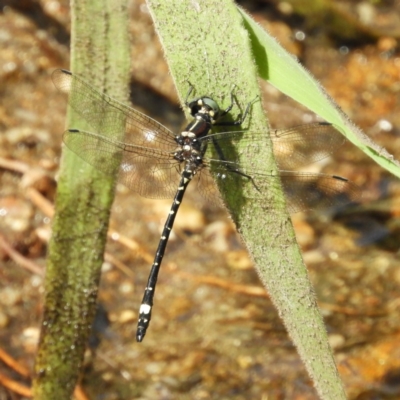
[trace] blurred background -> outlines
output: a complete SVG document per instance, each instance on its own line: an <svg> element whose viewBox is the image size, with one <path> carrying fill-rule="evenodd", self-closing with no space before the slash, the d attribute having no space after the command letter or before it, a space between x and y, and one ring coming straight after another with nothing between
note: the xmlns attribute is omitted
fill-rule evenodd
<svg viewBox="0 0 400 400"><path fill-rule="evenodd" d="M122 399L317 399L317 395L298 355L264 289L226 211L206 201L190 187L177 218L160 275L151 326L143 343L135 343L138 310L152 260L171 201L144 199L119 184L110 225L112 231L103 268L98 310L82 379L82 398L107 400ZM40 330L45 262L65 122L66 98L53 87L50 75L55 68L69 68L70 17L68 1L0 1L0 400L27 398L28 393L10 388L9 380L28 387ZM344 208L295 214L292 219L317 296L341 376L351 399L400 399L400 318L400 269L400 185L397 179L375 164L349 142L336 155L306 170L344 175L363 189L361 203ZM400 159L400 1L282 1L240 1L239 3L288 50L299 58L355 123L396 158ZM144 0L128 0L132 52L131 99L133 106L177 132L186 123ZM273 128L283 128L314 121L317 117L266 83L261 81L264 106ZM14 358L13 362L4 362L7 354Z"/></svg>

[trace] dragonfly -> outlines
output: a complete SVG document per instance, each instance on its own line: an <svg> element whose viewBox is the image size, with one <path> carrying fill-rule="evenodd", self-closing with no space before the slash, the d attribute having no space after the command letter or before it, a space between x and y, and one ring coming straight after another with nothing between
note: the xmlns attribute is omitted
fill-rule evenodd
<svg viewBox="0 0 400 400"><path fill-rule="evenodd" d="M263 132L254 132L250 135L244 130L214 132L214 127L240 127L250 112L253 102L248 103L243 114L233 121L224 120L234 107L234 95L231 91L229 107L222 109L210 96L201 96L189 101L193 86L189 89L185 102L192 119L182 131L176 134L155 120L135 109L121 103L104 93L97 90L79 76L66 70L58 69L51 76L56 88L68 95L68 104L88 122L94 132L72 129L67 130L63 135L65 145L88 164L106 174L118 174L118 181L142 196L150 198L172 198L172 204L163 229L140 306L136 336L138 343L143 340L150 323L157 280L173 224L186 190L191 181L196 181L198 190L210 202L220 195L210 187L210 177L222 180L227 183L240 181L244 185L249 184L253 186L254 200L265 203L269 193L279 190L281 184L287 195L287 208L292 213L308 209L319 208L356 201L360 196L360 190L354 183L341 176L318 173L298 172L292 170L328 157L342 145L345 139L331 123L317 122L282 130L275 130L270 133L275 158L279 168L279 174L270 174L253 169L251 162L243 163L243 159L251 160L253 153L266 141ZM226 155L226 149L240 141L242 150L238 153Z"/></svg>

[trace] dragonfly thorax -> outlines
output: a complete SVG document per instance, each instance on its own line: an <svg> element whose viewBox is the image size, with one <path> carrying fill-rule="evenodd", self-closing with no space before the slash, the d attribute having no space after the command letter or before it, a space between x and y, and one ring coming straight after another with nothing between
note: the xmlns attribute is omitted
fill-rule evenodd
<svg viewBox="0 0 400 400"><path fill-rule="evenodd" d="M191 132L182 132L182 135L176 137L176 140L179 145L174 154L175 159L182 163L186 163L187 166L189 166L189 169L196 170L202 163L203 153L201 147L201 143L197 140L195 135L191 134Z"/></svg>

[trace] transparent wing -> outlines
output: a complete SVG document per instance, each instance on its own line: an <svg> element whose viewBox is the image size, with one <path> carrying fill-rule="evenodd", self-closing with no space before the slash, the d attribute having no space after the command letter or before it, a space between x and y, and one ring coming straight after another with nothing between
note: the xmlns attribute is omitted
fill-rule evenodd
<svg viewBox="0 0 400 400"><path fill-rule="evenodd" d="M358 201L361 197L361 189L352 182L344 178L334 175L307 173L301 173L286 171L280 171L280 179L286 195L287 205L289 212L294 213L301 211L316 209L327 208L334 206L342 206L349 203ZM264 177L255 176L256 182Z"/></svg>
<svg viewBox="0 0 400 400"><path fill-rule="evenodd" d="M289 129L278 131L280 130L271 131L271 139L273 143L273 149L279 168L283 170L289 170L298 168L323 159L331 155L339 149L343 144L345 140L344 136L331 124L322 122L297 126Z"/></svg>
<svg viewBox="0 0 400 400"><path fill-rule="evenodd" d="M277 130L271 131L270 136L276 161L280 169L285 170L292 170L321 160L331 155L343 145L345 139L341 133L331 124L323 122L318 122L309 124L301 125L285 130ZM229 144L235 144L240 141L243 150L240 151L243 156L241 160L246 159L251 160L253 155L259 151L260 146L266 142L266 132L259 132L238 131L234 132L225 132L209 135L201 140L215 144L213 145L222 149L222 154L217 155L223 159L230 159L237 163L240 153L234 154L228 150L229 156L224 154L224 148L229 148Z"/></svg>
<svg viewBox="0 0 400 400"><path fill-rule="evenodd" d="M74 130L69 130L64 133L63 140L67 147L85 161L97 169L108 175L115 173L118 169L118 180L125 185L141 195L145 197L154 198L169 198L173 197L177 189L180 178L179 163L174 159L172 154L163 150L134 145L126 144L101 135L84 131Z"/></svg>
<svg viewBox="0 0 400 400"><path fill-rule="evenodd" d="M240 187L244 188L249 184L256 190L252 190L251 198L257 200L262 203L264 207L269 208L267 200L272 198L279 199L280 193L279 185L281 183L286 195L286 203L288 211L292 213L309 210L327 208L334 206L339 206L358 201L361 197L361 189L356 185L345 178L339 176L324 174L308 173L304 173L289 171L279 171L279 175L261 173L251 169L247 170L232 162L222 162L218 160L208 160L208 164L215 180L222 180L224 185L226 184L227 188L236 187ZM204 189L200 189L209 197L213 195L208 186Z"/></svg>
<svg viewBox="0 0 400 400"><path fill-rule="evenodd" d="M121 103L107 95L98 91L91 86L79 77L66 70L56 69L52 75L52 79L58 90L69 95L68 102L73 109L87 121L96 132L107 132L108 135L120 138L124 136L120 126L125 126L125 135L124 140L133 145L159 149L167 151L176 145L173 133L168 129L156 121L140 112Z"/></svg>

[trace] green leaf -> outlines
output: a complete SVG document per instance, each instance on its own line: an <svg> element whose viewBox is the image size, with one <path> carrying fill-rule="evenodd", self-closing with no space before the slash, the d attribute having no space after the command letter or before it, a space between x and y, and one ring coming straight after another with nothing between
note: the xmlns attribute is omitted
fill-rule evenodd
<svg viewBox="0 0 400 400"><path fill-rule="evenodd" d="M339 130L354 144L380 165L396 176L400 178L400 163L391 156L387 151L376 144L357 127L349 119L323 88L299 62L294 56L289 53L271 36L263 29L243 10L239 9L244 21L245 26L249 33L254 55L258 69L259 76L273 85L282 92L291 97L334 125ZM343 85L347 84L344 79Z"/></svg>
<svg viewBox="0 0 400 400"><path fill-rule="evenodd" d="M54 217L52 225L52 236L49 246L46 270L44 315L43 319L40 342L35 364L35 378L33 384L34 398L42 400L67 399L71 397L79 376L83 359L96 309L96 300L107 233L110 210L114 196L115 179L97 171L71 152L65 149L62 160L58 183ZM120 99L127 98L129 74L128 18L125 2L120 0L84 0L72 3L71 68L75 73L80 73L101 91L107 89L110 94ZM70 109L68 126L83 127L85 122ZM59 132L60 144L62 132Z"/></svg>
<svg viewBox="0 0 400 400"><path fill-rule="evenodd" d="M324 325L316 303L314 294L296 242L290 218L285 212L284 197L279 187L272 188L263 202L257 201L257 193L254 188L237 185L221 188L226 204L249 251L254 259L260 276L280 314L314 381L321 398L338 400L346 398L330 349ZM252 35L252 50L248 31L244 29L242 16L233 2L226 0L179 1L159 0L148 0L149 8L161 40L170 69L181 99L185 98L190 80L199 95L205 94L213 97L222 108L228 106L231 89L235 84L235 94L242 108L259 94L256 69L252 51L257 51L257 63L264 59L265 76L270 76L275 67L270 64L270 57L278 60L283 50L279 47L264 49L260 46L255 48L257 37ZM265 173L278 172L271 156L272 150L268 134L268 124L259 102L253 105L247 128L247 134L265 135L265 145L260 147L257 154L252 154L252 159L240 162L250 162L254 168ZM293 84L289 73L286 80ZM245 27L249 30L250 22L246 22ZM240 152L240 143L235 151Z"/></svg>

